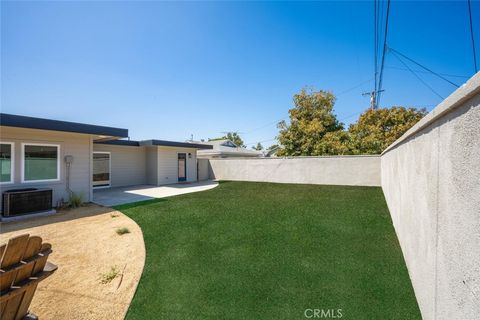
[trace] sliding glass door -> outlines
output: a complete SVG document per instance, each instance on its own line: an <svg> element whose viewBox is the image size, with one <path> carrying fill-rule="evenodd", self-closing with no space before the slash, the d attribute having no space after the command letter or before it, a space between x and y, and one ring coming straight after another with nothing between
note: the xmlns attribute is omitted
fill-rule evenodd
<svg viewBox="0 0 480 320"><path fill-rule="evenodd" d="M111 168L110 153L108 152L93 152L93 187L95 188L110 187Z"/></svg>

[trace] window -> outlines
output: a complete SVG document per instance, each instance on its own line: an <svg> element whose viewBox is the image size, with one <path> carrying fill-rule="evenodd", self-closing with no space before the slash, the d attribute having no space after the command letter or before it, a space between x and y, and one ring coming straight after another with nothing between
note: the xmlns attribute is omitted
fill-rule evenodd
<svg viewBox="0 0 480 320"><path fill-rule="evenodd" d="M23 144L22 182L60 181L60 166L59 155L60 147L59 145L39 144Z"/></svg>
<svg viewBox="0 0 480 320"><path fill-rule="evenodd" d="M14 165L14 161L13 157L14 153L14 144L9 142L1 142L0 145L0 183L13 183L14 177L13 171Z"/></svg>

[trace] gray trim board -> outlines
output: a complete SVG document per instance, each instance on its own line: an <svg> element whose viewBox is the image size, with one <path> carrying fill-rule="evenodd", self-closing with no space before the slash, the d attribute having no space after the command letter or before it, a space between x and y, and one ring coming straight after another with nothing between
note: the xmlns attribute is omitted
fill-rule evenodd
<svg viewBox="0 0 480 320"><path fill-rule="evenodd" d="M180 147L187 148L204 149L213 149L213 146L211 145L193 143L183 142L178 142L162 140L156 140L154 139L150 140L141 141L139 145L150 146L159 146Z"/></svg>
<svg viewBox="0 0 480 320"><path fill-rule="evenodd" d="M0 113L0 125L3 126L36 129L77 133L98 135L116 137L128 137L128 129L102 126L71 122L47 119Z"/></svg>

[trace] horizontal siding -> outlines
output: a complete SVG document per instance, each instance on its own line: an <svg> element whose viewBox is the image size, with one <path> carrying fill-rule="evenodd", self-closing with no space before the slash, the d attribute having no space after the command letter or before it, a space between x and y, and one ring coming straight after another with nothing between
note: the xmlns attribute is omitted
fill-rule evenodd
<svg viewBox="0 0 480 320"><path fill-rule="evenodd" d="M147 183L146 174L146 147L121 146L98 144L94 144L93 149L95 151L111 152L111 187L117 187L146 184Z"/></svg>
<svg viewBox="0 0 480 320"><path fill-rule="evenodd" d="M196 165L196 149L186 148L164 147L158 147L158 185L178 183L178 153L187 153L187 181L189 182L193 182L197 180ZM188 156L188 153L192 154L190 159Z"/></svg>
<svg viewBox="0 0 480 320"><path fill-rule="evenodd" d="M91 136L84 134L66 133L43 130L29 129L6 127L0 127L0 131L1 141L14 142L14 184L0 184L0 189L2 192L6 190L30 187L39 188L52 188L54 205L62 198L67 201L69 196L66 187L66 170L64 160L64 156L69 155L73 156L74 160L71 167L70 178L70 188L75 192L82 195L84 201L91 201L91 181L90 158ZM21 183L21 155L22 143L37 143L56 144L60 145L60 153L59 157L60 165L60 181L51 182L27 183Z"/></svg>

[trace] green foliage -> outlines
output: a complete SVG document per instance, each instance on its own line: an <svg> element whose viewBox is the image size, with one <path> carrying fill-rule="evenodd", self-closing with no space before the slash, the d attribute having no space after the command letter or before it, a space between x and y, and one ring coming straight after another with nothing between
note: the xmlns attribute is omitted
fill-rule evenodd
<svg viewBox="0 0 480 320"><path fill-rule="evenodd" d="M409 129L419 121L427 113L425 109L420 109L400 107L391 107L372 110L368 110L362 114L360 116L356 123L350 125L349 130L351 140L350 144L350 148L354 154L379 154L400 137Z"/></svg>
<svg viewBox="0 0 480 320"><path fill-rule="evenodd" d="M116 232L119 236L120 235L126 234L131 232L130 231L128 228L124 227L120 228L118 228L117 227Z"/></svg>
<svg viewBox="0 0 480 320"><path fill-rule="evenodd" d="M258 142L256 146L252 146L252 149L259 151L263 150L264 148L260 142Z"/></svg>
<svg viewBox="0 0 480 320"><path fill-rule="evenodd" d="M119 273L119 271L116 266L112 266L110 269L110 271L100 274L100 279L99 279L101 284L107 284L109 283L117 277Z"/></svg>
<svg viewBox="0 0 480 320"><path fill-rule="evenodd" d="M83 195L80 193L76 193L72 192L70 195L69 199L68 204L70 208L77 208L81 206L83 202Z"/></svg>
<svg viewBox="0 0 480 320"><path fill-rule="evenodd" d="M290 125L283 121L278 124L280 131L278 139L282 147L277 153L280 156L308 156L329 154L324 151L332 148L324 144L331 140L322 141L326 134L342 130L344 125L338 121L333 111L333 107L335 102L335 98L333 94L324 90L316 91L309 89L302 89L300 93L296 94L293 99L294 104L294 108L289 110L290 120Z"/></svg>
<svg viewBox="0 0 480 320"><path fill-rule="evenodd" d="M344 130L343 124L338 121L332 110L336 99L331 92L302 89L301 93L294 95L294 108L289 110L290 118L290 125L283 121L278 124L280 131L278 138L281 147L277 152L277 156L307 156L330 155L361 154L379 154L422 118L426 113L425 109L398 107L387 108L365 111L359 118L357 122L351 125L348 130Z"/></svg>
<svg viewBox="0 0 480 320"><path fill-rule="evenodd" d="M225 140L227 139L231 141L237 145L239 147L245 147L244 142L241 138L237 132L228 132L227 134L221 137L216 138L208 139L208 141Z"/></svg>

